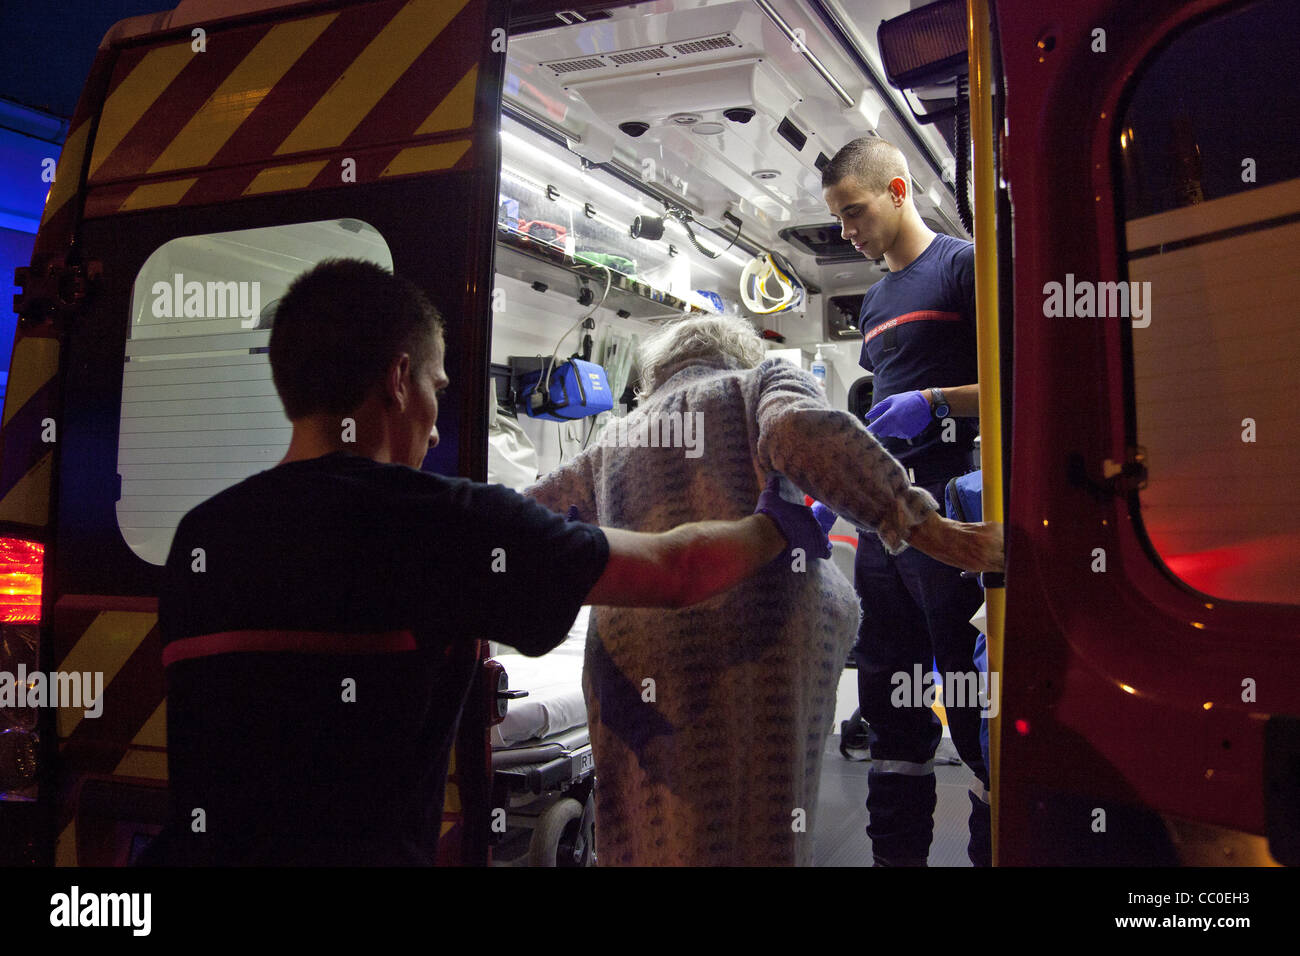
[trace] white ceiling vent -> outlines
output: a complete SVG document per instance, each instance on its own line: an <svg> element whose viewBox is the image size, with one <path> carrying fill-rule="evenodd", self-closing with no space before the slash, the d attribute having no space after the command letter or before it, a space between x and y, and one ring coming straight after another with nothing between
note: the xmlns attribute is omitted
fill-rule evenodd
<svg viewBox="0 0 1300 956"><path fill-rule="evenodd" d="M669 59L671 55L666 52L662 46L653 47L611 54L607 54L606 58L611 62L620 66L629 64L654 60Z"/></svg>
<svg viewBox="0 0 1300 956"><path fill-rule="evenodd" d="M721 35L672 44L673 50L679 55L687 55L721 49L733 48L739 46L729 33Z"/></svg>
<svg viewBox="0 0 1300 956"><path fill-rule="evenodd" d="M605 64L601 59L590 57L553 62L547 65L558 75L571 72L603 68Z"/></svg>
<svg viewBox="0 0 1300 956"><path fill-rule="evenodd" d="M658 45L600 53L543 62L541 66L551 69L556 76L580 72L600 70L616 71L626 67L641 64L655 64L659 61L676 60L686 57L695 57L717 51L737 48L741 45L730 32L711 36Z"/></svg>

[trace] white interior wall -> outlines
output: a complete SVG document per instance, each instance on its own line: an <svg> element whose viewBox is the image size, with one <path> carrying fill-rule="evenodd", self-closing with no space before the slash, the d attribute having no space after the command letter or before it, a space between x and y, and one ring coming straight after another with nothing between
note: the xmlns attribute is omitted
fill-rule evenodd
<svg viewBox="0 0 1300 956"><path fill-rule="evenodd" d="M810 370L818 344L823 345L823 358L827 366L827 399L834 408L846 408L849 388L861 377L870 374L858 365L861 346L861 339L827 342L824 338L825 333L824 312L827 302L824 295L808 296L807 310L757 317L760 327L770 328L785 336L787 342L777 348L800 348L803 353L802 368Z"/></svg>
<svg viewBox="0 0 1300 956"><path fill-rule="evenodd" d="M499 274L494 278L494 290L503 307L493 315L490 357L492 363L508 364L509 356L551 355L560 339L589 308L579 305L575 296L553 288L542 294L523 281ZM570 424L530 418L521 412L517 417L523 430L538 450L540 474L548 473L558 465L562 451L566 460L581 449L581 441L590 426L589 418ZM644 337L662 324L618 317L613 309L601 307L593 314L598 327L589 334L599 343L601 326L605 325ZM563 358L580 349L582 329L578 329L564 339L558 352Z"/></svg>

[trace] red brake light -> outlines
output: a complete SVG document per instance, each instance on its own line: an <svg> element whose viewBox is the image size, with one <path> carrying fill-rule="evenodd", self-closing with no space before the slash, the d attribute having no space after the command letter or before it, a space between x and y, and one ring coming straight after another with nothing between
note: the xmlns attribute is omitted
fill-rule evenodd
<svg viewBox="0 0 1300 956"><path fill-rule="evenodd" d="M0 623L39 623L41 616L41 599L44 545L40 543L14 538L0 538Z"/></svg>

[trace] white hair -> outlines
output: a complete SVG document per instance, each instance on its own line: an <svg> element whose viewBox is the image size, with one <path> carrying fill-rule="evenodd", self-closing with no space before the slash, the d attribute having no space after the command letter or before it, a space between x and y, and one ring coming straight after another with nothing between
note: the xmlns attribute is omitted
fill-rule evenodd
<svg viewBox="0 0 1300 956"><path fill-rule="evenodd" d="M663 384L671 371L684 362L701 358L719 362L723 368L754 368L764 359L767 352L762 338L750 323L738 317L728 316L708 316L682 319L667 325L647 338L640 347L639 360L641 375L637 395L638 401L642 400Z"/></svg>

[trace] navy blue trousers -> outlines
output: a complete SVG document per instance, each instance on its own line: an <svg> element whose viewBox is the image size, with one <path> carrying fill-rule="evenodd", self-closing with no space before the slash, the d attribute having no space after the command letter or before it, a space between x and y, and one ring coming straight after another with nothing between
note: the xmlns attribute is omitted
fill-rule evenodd
<svg viewBox="0 0 1300 956"><path fill-rule="evenodd" d="M910 548L895 557L887 554L875 534L862 533L855 558L855 585L864 611L854 655L857 664L861 716L867 721L872 762L868 774L868 832L878 865L924 865L932 838L936 795L933 759L942 735L942 723L929 706L916 706L910 692L918 664L923 674L936 662L940 673L973 674L975 642L980 633L968 622L984 599L976 579L962 579L960 571ZM979 700L944 701L948 725L958 753L987 791L989 779L981 746L981 722ZM989 805L972 793L968 853L974 866L991 864ZM942 501L942 485L926 487Z"/></svg>

